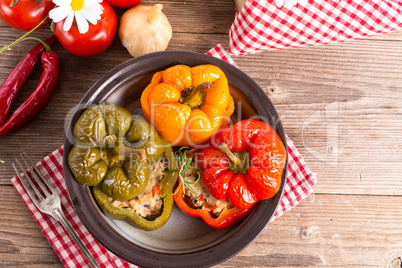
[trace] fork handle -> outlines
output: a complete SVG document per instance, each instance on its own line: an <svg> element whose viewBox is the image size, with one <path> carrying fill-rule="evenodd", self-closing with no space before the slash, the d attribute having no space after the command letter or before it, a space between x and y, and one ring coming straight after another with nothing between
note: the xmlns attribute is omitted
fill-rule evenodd
<svg viewBox="0 0 402 268"><path fill-rule="evenodd" d="M93 268L98 268L100 267L91 254L71 225L67 220L62 210L57 208L52 212L53 217L59 222L61 223L70 236L75 242L79 248L85 256L90 264Z"/></svg>

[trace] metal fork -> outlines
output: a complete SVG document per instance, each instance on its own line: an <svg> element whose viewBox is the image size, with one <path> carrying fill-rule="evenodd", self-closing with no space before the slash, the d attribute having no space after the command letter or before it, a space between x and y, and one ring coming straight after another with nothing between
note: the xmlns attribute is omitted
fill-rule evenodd
<svg viewBox="0 0 402 268"><path fill-rule="evenodd" d="M36 166L32 162L25 152L20 154L23 160L28 167L29 172L33 178L30 177L22 166L19 160L16 157L16 162L22 172L19 172L15 164L12 164L17 176L19 176L22 183L26 191L33 202L40 211L51 216L61 223L80 249L87 259L92 267L99 267L99 266L91 254L70 224L67 220L61 208L61 204L60 197ZM32 179L40 186L41 192L33 182ZM21 173L25 176L26 181L22 179ZM36 172L32 171L32 166Z"/></svg>

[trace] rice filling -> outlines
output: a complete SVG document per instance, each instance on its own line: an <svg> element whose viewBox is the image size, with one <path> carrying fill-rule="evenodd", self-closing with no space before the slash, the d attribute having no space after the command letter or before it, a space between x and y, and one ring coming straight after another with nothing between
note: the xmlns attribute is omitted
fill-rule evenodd
<svg viewBox="0 0 402 268"><path fill-rule="evenodd" d="M194 208L210 211L212 213L217 217L226 209L229 209L234 207L229 201L223 200L218 200L212 196L209 192L204 186L201 179L196 182L190 186L195 190L196 194L189 189L185 187L184 188L183 194L185 194L185 199L190 206ZM185 180L189 182L195 182L198 178L197 170L199 172L201 170L193 169L188 169L185 173Z"/></svg>
<svg viewBox="0 0 402 268"><path fill-rule="evenodd" d="M139 195L128 201L124 201L116 200L110 197L109 196L109 200L113 206L120 208L130 208L134 210L140 216L145 218L159 213L161 209L163 204L163 200L161 196L161 182L165 176L164 171L168 169L168 159L164 156L157 161L151 164L149 168L149 178L147 187L142 194Z"/></svg>

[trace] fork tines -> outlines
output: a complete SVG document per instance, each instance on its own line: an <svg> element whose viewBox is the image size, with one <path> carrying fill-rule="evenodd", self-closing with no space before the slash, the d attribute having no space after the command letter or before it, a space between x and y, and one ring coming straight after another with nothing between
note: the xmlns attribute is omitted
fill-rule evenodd
<svg viewBox="0 0 402 268"><path fill-rule="evenodd" d="M40 171L32 162L28 155L25 152L20 154L24 162L28 169L29 173L28 174L21 164L21 163L17 158L15 159L20 169L20 173L14 163L12 164L15 171L18 176L19 176L22 183L32 201L38 206L36 203L37 200L41 201L49 195L56 194L55 190L53 188ZM25 176L25 180L20 176L21 172ZM37 196L35 198L34 192ZM32 166L34 169L33 171Z"/></svg>
<svg viewBox="0 0 402 268"><path fill-rule="evenodd" d="M60 197L44 176L25 153L21 153L21 157L28 168L28 174L22 166L20 161L16 158L16 163L19 165L20 172L14 162L13 165L16 173L20 178L20 180L29 196L37 208L42 212L51 216L59 222L63 226L70 236L75 242L89 262L92 267L100 267L87 248L66 218L62 210ZM20 176L21 172L24 176ZM25 179L21 178L25 176Z"/></svg>

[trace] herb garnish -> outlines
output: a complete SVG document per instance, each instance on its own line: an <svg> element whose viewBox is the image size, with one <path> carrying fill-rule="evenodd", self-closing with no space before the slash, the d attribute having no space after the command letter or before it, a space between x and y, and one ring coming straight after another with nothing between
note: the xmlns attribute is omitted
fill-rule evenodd
<svg viewBox="0 0 402 268"><path fill-rule="evenodd" d="M175 153L175 157L178 163L179 169L163 171L167 173L179 172L179 185L176 191L171 195L174 195L179 191L180 187L186 187L195 194L197 194L197 193L191 186L191 185L196 183L200 180L200 174L197 170L197 173L198 177L196 181L192 182L185 180L185 172L190 169L194 169L197 167L192 167L190 166L193 160L193 156L192 152L196 150L197 149L185 150L189 148L187 147L182 147L176 152Z"/></svg>

